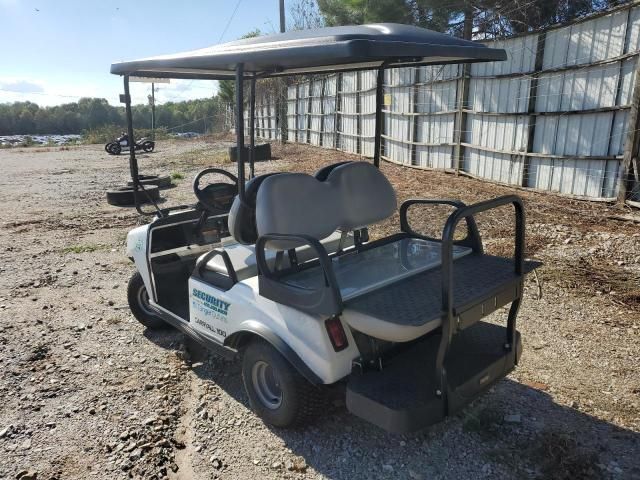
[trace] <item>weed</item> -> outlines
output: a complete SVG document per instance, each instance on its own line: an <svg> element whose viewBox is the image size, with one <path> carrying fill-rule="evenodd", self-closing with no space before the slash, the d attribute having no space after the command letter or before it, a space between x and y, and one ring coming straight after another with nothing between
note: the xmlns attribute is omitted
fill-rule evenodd
<svg viewBox="0 0 640 480"><path fill-rule="evenodd" d="M636 310L640 310L640 285L638 277L620 266L607 264L606 262L595 259L582 258L570 264L559 264L551 268L545 269L545 275L548 279L557 283L564 289L585 291L598 295L605 294L609 301Z"/></svg>
<svg viewBox="0 0 640 480"><path fill-rule="evenodd" d="M172 172L171 175L171 179L174 180L181 180L185 178L185 176L183 173L177 172Z"/></svg>
<svg viewBox="0 0 640 480"><path fill-rule="evenodd" d="M214 150L208 147L204 147L184 152L179 155L179 159L194 165L220 165L230 163L231 161L227 151L218 149Z"/></svg>
<svg viewBox="0 0 640 480"><path fill-rule="evenodd" d="M67 247L62 249L62 253L73 253L78 254L85 253L89 253L105 249L110 247L105 245L95 244L88 244L86 245L78 245Z"/></svg>
<svg viewBox="0 0 640 480"><path fill-rule="evenodd" d="M485 437L493 437L497 436L497 429L502 417L500 412L496 409L491 407L476 407L467 411L462 424L463 431L480 434Z"/></svg>
<svg viewBox="0 0 640 480"><path fill-rule="evenodd" d="M25 136L20 146L25 147L29 147L35 145L35 142L31 136Z"/></svg>
<svg viewBox="0 0 640 480"><path fill-rule="evenodd" d="M533 457L540 469L543 479L563 480L582 479L586 480L602 478L602 473L598 465L599 461L596 451L588 451L579 447L574 439L567 434L549 431L544 433L538 441L533 453Z"/></svg>

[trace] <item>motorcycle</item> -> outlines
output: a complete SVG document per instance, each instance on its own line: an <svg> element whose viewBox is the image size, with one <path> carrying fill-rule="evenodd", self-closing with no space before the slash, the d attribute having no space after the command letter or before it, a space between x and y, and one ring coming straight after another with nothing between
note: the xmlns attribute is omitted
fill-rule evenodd
<svg viewBox="0 0 640 480"><path fill-rule="evenodd" d="M115 155L119 155L123 149L127 149L130 147L128 135L124 133L113 142L110 142L105 145L105 151L110 154ZM135 151L141 150L147 153L152 152L155 147L155 142L143 137L135 142Z"/></svg>

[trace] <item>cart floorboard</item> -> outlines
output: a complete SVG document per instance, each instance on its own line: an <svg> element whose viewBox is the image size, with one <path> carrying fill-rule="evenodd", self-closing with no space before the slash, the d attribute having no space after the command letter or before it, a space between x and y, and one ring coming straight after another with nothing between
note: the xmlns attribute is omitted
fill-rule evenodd
<svg viewBox="0 0 640 480"><path fill-rule="evenodd" d="M351 376L347 385L347 408L354 414L389 431L400 433L406 433L420 430L443 419L446 415L454 413L513 370L521 351L520 333L516 332L515 352L504 348L507 331L505 327L483 322L479 322L455 336L451 344L450 354L445 362L449 387L446 395L440 397L435 394L436 374L435 363L440 341L440 334L434 334L418 342L389 360L380 371L371 371Z"/></svg>

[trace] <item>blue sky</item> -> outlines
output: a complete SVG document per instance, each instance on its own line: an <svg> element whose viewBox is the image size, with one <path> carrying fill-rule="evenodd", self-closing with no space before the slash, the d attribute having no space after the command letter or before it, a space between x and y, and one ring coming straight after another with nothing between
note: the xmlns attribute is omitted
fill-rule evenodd
<svg viewBox="0 0 640 480"><path fill-rule="evenodd" d="M122 84L120 77L108 74L111 62L199 48L234 39L257 28L266 33L276 32L279 24L278 0L241 0L235 15L231 17L238 0L190 0L181 2L165 0L0 0L0 96L0 103L29 100L42 105L52 105L74 101L81 96L103 97L113 104L117 103ZM171 85L160 85L156 98L160 102L210 96L218 88L215 81L172 81ZM151 86L146 84L131 84L134 103L145 102Z"/></svg>

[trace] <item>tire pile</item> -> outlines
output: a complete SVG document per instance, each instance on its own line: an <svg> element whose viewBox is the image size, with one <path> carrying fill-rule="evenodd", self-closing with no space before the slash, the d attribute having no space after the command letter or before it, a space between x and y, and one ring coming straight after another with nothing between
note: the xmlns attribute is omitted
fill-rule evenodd
<svg viewBox="0 0 640 480"><path fill-rule="evenodd" d="M160 190L170 188L173 184L170 176L150 175L139 175L138 178L145 191L139 191L138 195L140 203L149 203L154 202L160 199ZM106 196L107 202L111 205L124 207L135 206L135 199L134 195L133 182L129 181L127 186L113 188L106 192Z"/></svg>

